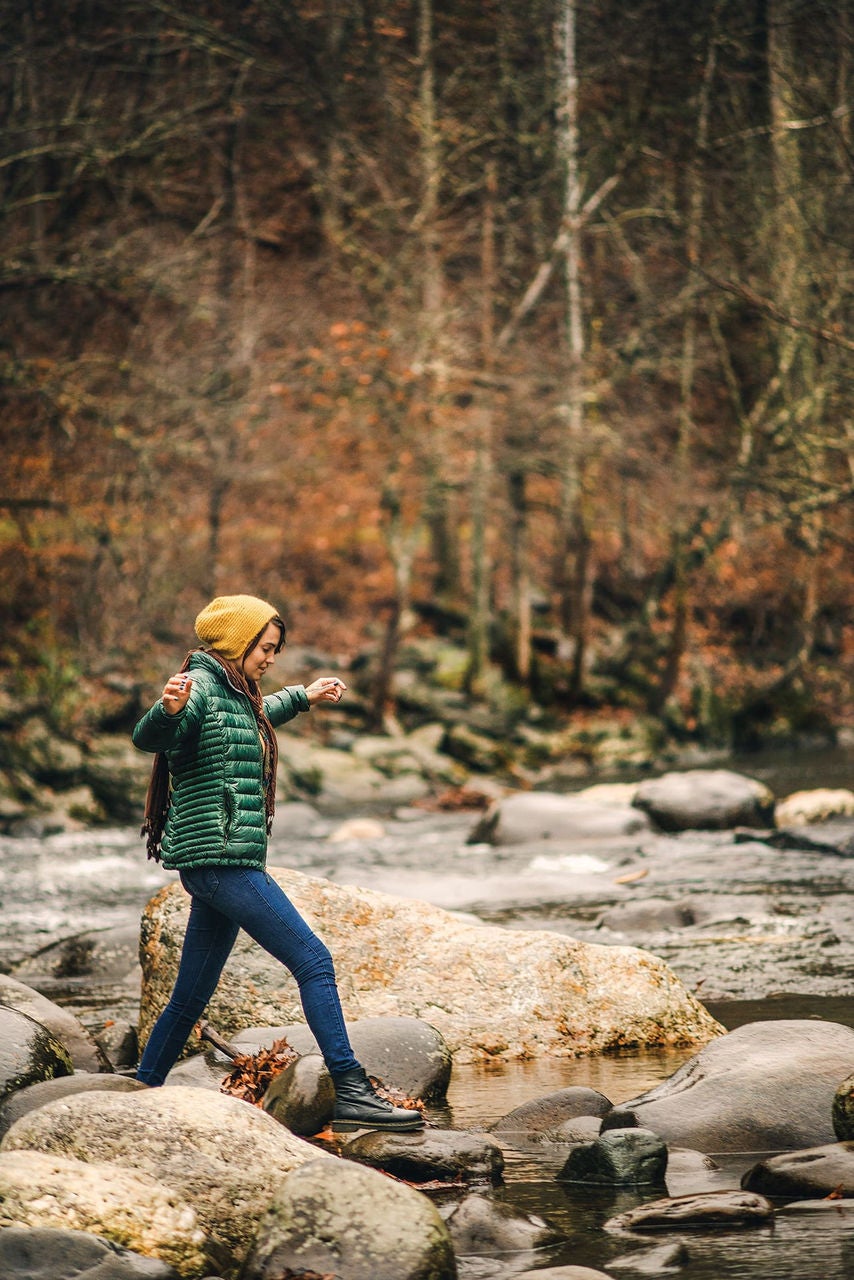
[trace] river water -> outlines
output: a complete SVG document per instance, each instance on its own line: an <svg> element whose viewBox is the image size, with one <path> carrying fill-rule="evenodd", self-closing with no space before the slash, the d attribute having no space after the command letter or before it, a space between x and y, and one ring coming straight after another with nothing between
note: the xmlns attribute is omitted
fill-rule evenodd
<svg viewBox="0 0 854 1280"><path fill-rule="evenodd" d="M824 1018L854 1026L854 861L832 853L774 849L758 840L736 841L730 833L647 834L577 847L538 845L503 848L467 844L472 816L408 812L386 819L365 838L338 840L336 821L287 804L280 809L269 862L433 903L514 928L553 929L592 941L637 944L662 955L726 1026L776 1017ZM642 1189L614 1192L572 1186L555 1180L569 1148L537 1146L527 1150L505 1148L505 1184L493 1193L524 1213L538 1215L565 1234L564 1243L541 1253L460 1258L460 1280L500 1280L528 1269L572 1263L628 1275L619 1262L679 1241L684 1247L676 1275L706 1280L736 1277L848 1280L854 1273L854 1205L838 1204L821 1214L781 1212L770 1226L622 1238L602 1229L610 1217L654 1195ZM134 1018L138 989L121 968L88 980L58 977L54 956L75 935L111 930L131 958L140 915L150 896L172 877L145 858L142 843L133 829L97 829L45 837L0 838L0 970L18 975L73 1011L94 1031L110 1016ZM432 1119L455 1128L484 1131L520 1103L572 1084L593 1087L618 1104L668 1078L690 1053L675 1050L454 1068L446 1106ZM852 752L797 761L787 755L739 764L742 771L767 780L779 796L810 785L847 786L852 778ZM741 1173L757 1158L732 1156L710 1174L673 1173L667 1184L671 1194L738 1186Z"/></svg>

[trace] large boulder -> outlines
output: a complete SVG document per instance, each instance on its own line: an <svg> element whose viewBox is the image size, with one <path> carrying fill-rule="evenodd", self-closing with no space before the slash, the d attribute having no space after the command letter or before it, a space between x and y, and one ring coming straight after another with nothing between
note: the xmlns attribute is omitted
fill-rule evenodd
<svg viewBox="0 0 854 1280"><path fill-rule="evenodd" d="M27 1114L15 1123L0 1143L0 1152L29 1151L107 1166L165 1184L177 1195L179 1203L192 1210L207 1237L205 1247L210 1257L244 1257L252 1241L258 1218L269 1205L278 1182L307 1160L328 1159L255 1107L237 1099L202 1089L164 1087L126 1094L94 1092L58 1100ZM67 1211L67 1201L63 1201L58 1212ZM68 1194L73 1195L73 1184L69 1183Z"/></svg>
<svg viewBox="0 0 854 1280"><path fill-rule="evenodd" d="M455 1280L457 1270L448 1232L439 1215L427 1197L372 1170L341 1162L319 1160L307 1163L290 1175L278 1188L258 1228L255 1244L241 1274L241 1280L278 1280L285 1275L312 1274L346 1276L348 1280Z"/></svg>
<svg viewBox="0 0 854 1280"><path fill-rule="evenodd" d="M346 1017L421 1017L437 1029L456 1061L519 1059L545 1054L576 1056L619 1046L705 1043L723 1030L663 961L640 949L583 943L553 932L512 930L475 924L428 904L311 877L289 869L269 868L270 873L331 949ZM244 1027L304 1021L297 988L290 973L241 933L209 1009L210 1020L229 1036ZM177 883L160 890L144 911L141 934L143 983L139 1038L144 1042L171 993L188 916L189 899Z"/></svg>
<svg viewBox="0 0 854 1280"><path fill-rule="evenodd" d="M653 1130L668 1143L712 1153L798 1149L833 1141L832 1111L835 1092L854 1059L854 1030L841 1024L808 1020L782 1020L747 1024L710 1043L667 1080L647 1092L614 1108L603 1120L602 1131L634 1125Z"/></svg>
<svg viewBox="0 0 854 1280"><path fill-rule="evenodd" d="M36 1082L72 1073L73 1067L68 1051L42 1024L27 1014L0 1004L0 1098Z"/></svg>
<svg viewBox="0 0 854 1280"><path fill-rule="evenodd" d="M469 837L469 843L487 842L497 845L510 845L546 840L585 841L633 835L650 829L649 819L630 804L602 802L592 798L541 792L519 792L496 801L476 823Z"/></svg>
<svg viewBox="0 0 854 1280"><path fill-rule="evenodd" d="M211 1255L205 1233L194 1211L176 1190L149 1174L117 1167L113 1164L84 1161L64 1155L24 1150L0 1152L0 1228L16 1227L89 1232L128 1250L159 1259L187 1277L204 1276L219 1264ZM52 1269L44 1274L54 1277L58 1272Z"/></svg>
<svg viewBox="0 0 854 1280"><path fill-rule="evenodd" d="M649 815L660 830L672 832L693 829L725 830L741 826L755 827L772 826L774 819L774 796L762 782L728 770L698 770L670 773L641 783L635 793L633 805Z"/></svg>

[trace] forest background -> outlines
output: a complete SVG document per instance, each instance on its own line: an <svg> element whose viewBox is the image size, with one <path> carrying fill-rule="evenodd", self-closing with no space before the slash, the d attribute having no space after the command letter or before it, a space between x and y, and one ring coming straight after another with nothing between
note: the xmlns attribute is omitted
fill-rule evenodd
<svg viewBox="0 0 854 1280"><path fill-rule="evenodd" d="M376 721L392 722L406 647L433 637L460 645L459 687L474 706L509 688L520 717L650 716L681 740L744 746L833 730L852 715L851 504L854 488L852 226L854 7L849 0L142 0L0 0L0 381L3 479L0 488L0 679L59 711L76 706L70 692L119 670L160 683L192 641L188 622L211 595L246 590L282 604L292 639L365 670Z"/></svg>

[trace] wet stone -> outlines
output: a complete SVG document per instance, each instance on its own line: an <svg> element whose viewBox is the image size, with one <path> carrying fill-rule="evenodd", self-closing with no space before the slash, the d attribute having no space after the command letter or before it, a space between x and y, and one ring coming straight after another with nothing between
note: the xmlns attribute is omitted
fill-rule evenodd
<svg viewBox="0 0 854 1280"><path fill-rule="evenodd" d="M545 1248L564 1239L563 1234L544 1219L534 1215L523 1214L511 1205L474 1191L457 1204L445 1219L458 1255L473 1255L492 1256Z"/></svg>
<svg viewBox="0 0 854 1280"><path fill-rule="evenodd" d="M631 1230L651 1230L672 1227L709 1227L743 1225L762 1225L771 1221L774 1213L773 1205L764 1196L743 1191L732 1190L664 1198L638 1206L614 1217L605 1223L605 1229L614 1231Z"/></svg>
<svg viewBox="0 0 854 1280"><path fill-rule="evenodd" d="M682 1241L665 1244L655 1248L609 1260L609 1270L649 1276L675 1274L691 1260L690 1251Z"/></svg>
<svg viewBox="0 0 854 1280"><path fill-rule="evenodd" d="M362 1134L347 1144L342 1153L346 1158L384 1171L407 1182L484 1183L499 1185L502 1180L504 1161L500 1146L484 1135L448 1130L428 1130L412 1134L396 1134L374 1131Z"/></svg>
<svg viewBox="0 0 854 1280"><path fill-rule="evenodd" d="M639 1128L609 1130L594 1141L574 1148L557 1177L559 1181L612 1185L664 1185L668 1156L666 1144L655 1134L648 1130Z"/></svg>
<svg viewBox="0 0 854 1280"><path fill-rule="evenodd" d="M527 1141L568 1141L561 1133L566 1123L581 1118L601 1118L612 1110L612 1103L601 1093L593 1089L580 1086L572 1086L542 1096L524 1103L507 1114L491 1126L490 1132L504 1139L511 1140L521 1138ZM585 1140L594 1135L588 1133Z"/></svg>
<svg viewBox="0 0 854 1280"><path fill-rule="evenodd" d="M854 1197L854 1142L842 1142L799 1151L786 1152L759 1162L744 1174L741 1185L745 1189L768 1196L801 1199L824 1196L833 1193L846 1197Z"/></svg>

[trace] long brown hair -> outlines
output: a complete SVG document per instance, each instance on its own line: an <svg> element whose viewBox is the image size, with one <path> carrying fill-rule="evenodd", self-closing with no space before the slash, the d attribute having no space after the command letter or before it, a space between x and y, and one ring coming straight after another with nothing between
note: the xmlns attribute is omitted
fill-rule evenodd
<svg viewBox="0 0 854 1280"><path fill-rule="evenodd" d="M248 698L258 726L263 746L262 759L266 825L266 832L270 834L275 807L275 796L278 759L278 744L274 728L266 715L259 685L248 678L237 663L213 649L189 651L180 669L181 672L188 671L194 652L204 652L222 667L229 683L234 689ZM144 820L140 834L146 838L147 857L160 862L162 839L171 799L168 761L165 753L156 753L146 798ZM277 617L270 620L280 626L281 640L276 652L284 645L285 632L283 622ZM258 642L263 631L247 647L247 654Z"/></svg>

